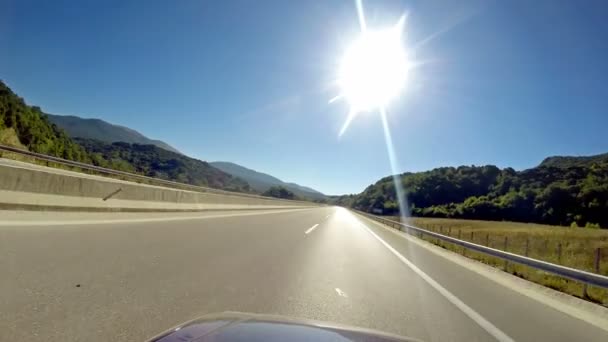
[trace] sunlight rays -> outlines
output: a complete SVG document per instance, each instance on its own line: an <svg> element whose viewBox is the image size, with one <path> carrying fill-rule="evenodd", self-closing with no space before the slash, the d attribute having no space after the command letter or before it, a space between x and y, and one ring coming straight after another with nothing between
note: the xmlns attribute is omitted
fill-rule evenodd
<svg viewBox="0 0 608 342"><path fill-rule="evenodd" d="M390 164L392 176L395 188L397 200L399 206L400 214L403 218L409 216L409 208L407 204L407 199L405 195L405 191L399 175L399 166L395 151L385 108L381 106L380 112L384 133L386 146Z"/></svg>
<svg viewBox="0 0 608 342"><path fill-rule="evenodd" d="M328 102L332 103L343 99L347 101L350 107L347 117L337 136L342 137L356 117L362 112L378 111L381 117L388 156L395 187L396 199L399 205L400 214L405 218L408 209L405 193L399 177L399 167L393 143L387 116L386 107L388 103L399 95L407 84L409 72L413 65L420 64L410 61L408 54L402 43L407 15L401 16L397 23L387 29L377 30L370 30L367 26L362 0L355 0L360 28L360 34L346 51L339 66L337 83L340 88L340 93Z"/></svg>
<svg viewBox="0 0 608 342"><path fill-rule="evenodd" d="M347 117L338 135L340 137L344 134L350 124L357 115L357 111L351 108Z"/></svg>

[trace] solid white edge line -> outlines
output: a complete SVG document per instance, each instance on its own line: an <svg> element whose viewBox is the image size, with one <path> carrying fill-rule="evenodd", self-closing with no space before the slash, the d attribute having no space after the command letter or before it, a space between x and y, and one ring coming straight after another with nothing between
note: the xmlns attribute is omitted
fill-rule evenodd
<svg viewBox="0 0 608 342"><path fill-rule="evenodd" d="M399 237L407 240L455 264L484 277L489 280L538 302L538 303L548 306L565 314L608 332L608 313L604 307L584 301L580 299L521 278L516 277L504 272L496 273L497 269L493 267L445 250L427 242L405 234L404 232L383 225L366 217L361 217L365 220ZM580 309L581 304L588 307L585 309ZM568 302L563 302L563 300L568 300ZM555 296L561 297L556 299Z"/></svg>
<svg viewBox="0 0 608 342"><path fill-rule="evenodd" d="M150 218L132 218L110 219L71 220L65 220L61 221L53 220L46 221L42 220L13 220L0 222L0 227L11 226L57 226L80 225L98 225L107 224L130 223L144 223L165 222L176 221L195 220L244 216L276 214L291 211L297 211L306 210L305 208L299 209L286 209L234 210L234 212L222 212L220 211L210 212L206 215L188 216L187 213L176 213L179 214L186 214L183 216L177 216ZM166 214L176 214L173 211ZM107 213L112 215L112 212Z"/></svg>
<svg viewBox="0 0 608 342"><path fill-rule="evenodd" d="M320 225L318 224L313 225L312 227L305 231L305 234L309 234L310 233Z"/></svg>
<svg viewBox="0 0 608 342"><path fill-rule="evenodd" d="M425 273L414 264L402 255L364 224L357 219L363 228L364 228L391 252L401 261L411 269L449 301L496 339L501 342L515 342L512 338L507 335L478 313L468 306L458 298Z"/></svg>

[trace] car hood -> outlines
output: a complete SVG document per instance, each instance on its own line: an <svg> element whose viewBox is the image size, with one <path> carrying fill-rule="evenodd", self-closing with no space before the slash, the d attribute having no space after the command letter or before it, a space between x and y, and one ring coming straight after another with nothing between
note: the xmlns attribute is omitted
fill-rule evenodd
<svg viewBox="0 0 608 342"><path fill-rule="evenodd" d="M286 317L236 312L223 312L225 313L207 315L202 317L179 325L149 340L151 342L205 342L212 341L219 342L262 341L266 342L283 341L360 341L377 342L400 341L419 341L415 339L406 338L377 331L309 320L298 320Z"/></svg>

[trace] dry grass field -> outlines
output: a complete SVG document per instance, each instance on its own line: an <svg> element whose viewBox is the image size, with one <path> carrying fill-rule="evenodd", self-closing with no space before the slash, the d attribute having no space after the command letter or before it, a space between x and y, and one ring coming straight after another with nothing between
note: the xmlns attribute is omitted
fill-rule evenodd
<svg viewBox="0 0 608 342"><path fill-rule="evenodd" d="M422 218L410 218L409 223L415 226L494 248L582 270L608 275L608 230L602 229L574 228L522 223L448 219ZM505 265L504 261L497 258L470 251L464 251L462 247L427 237L422 237L426 240L490 265L500 268L520 277L566 293L608 306L608 290L589 286L585 292L581 283L549 274L523 265L511 264ZM596 260L599 248L599 257L596 270ZM393 218L395 220L399 220L398 216Z"/></svg>

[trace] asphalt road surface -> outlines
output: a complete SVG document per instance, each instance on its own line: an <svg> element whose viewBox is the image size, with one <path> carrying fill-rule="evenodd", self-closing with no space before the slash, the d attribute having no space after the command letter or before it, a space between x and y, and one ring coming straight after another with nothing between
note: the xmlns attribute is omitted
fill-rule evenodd
<svg viewBox="0 0 608 342"><path fill-rule="evenodd" d="M608 331L555 309L458 264L424 247L341 208L321 208L218 215L208 214L163 221L164 216L150 215L142 222L116 222L97 224L76 221L45 226L33 222L22 225L0 224L0 341L136 341L148 338L181 322L206 314L230 310L300 317L370 328L431 341L608 341Z"/></svg>

